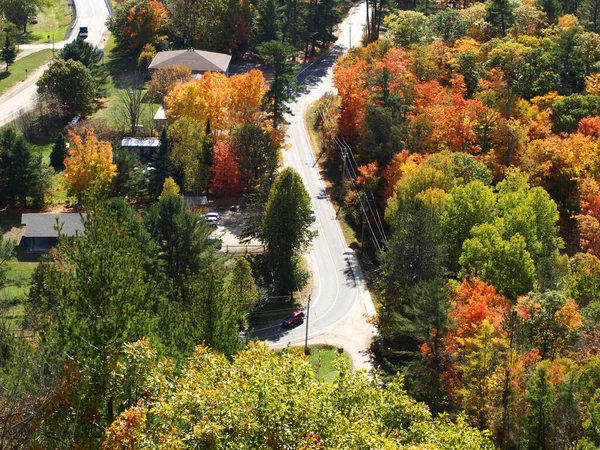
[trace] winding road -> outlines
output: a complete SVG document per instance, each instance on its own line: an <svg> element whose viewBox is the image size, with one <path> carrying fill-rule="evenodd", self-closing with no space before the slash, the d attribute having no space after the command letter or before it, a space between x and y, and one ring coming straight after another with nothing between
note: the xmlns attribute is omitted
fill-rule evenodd
<svg viewBox="0 0 600 450"><path fill-rule="evenodd" d="M54 49L60 49L67 43L76 39L81 21L85 19L89 20L89 35L87 40L100 48L104 47L104 37L106 30L106 22L109 16L109 11L106 0L73 0L78 15L69 37L65 40L54 43ZM4 125L17 117L20 112L31 109L35 102L37 90L36 83L49 64L44 64L25 80L12 88L0 97L0 125ZM53 43L46 44L26 44L19 47L23 54L30 54L40 50L53 48Z"/></svg>
<svg viewBox="0 0 600 450"><path fill-rule="evenodd" d="M362 300L366 308L367 314L374 315L375 311L363 279L361 270L353 251L347 247L332 204L330 201L313 154L304 121L304 115L309 105L327 92L335 90L332 77L332 69L337 59L347 51L349 45L355 46L359 44L366 15L365 2L363 1L351 9L347 17L339 26L339 37L333 48L325 55L301 71L298 77L299 84L304 85L305 89L298 94L296 103L290 105L293 115L286 117L289 124L287 139L290 148L283 152L285 165L294 168L300 175L311 197L317 219L314 228L318 231L318 235L313 241L311 253L314 286L311 298L308 337L314 338L341 323ZM304 341L306 332L306 322L292 329L283 328L279 325L255 330L254 335L272 346L277 347L288 344L297 344Z"/></svg>

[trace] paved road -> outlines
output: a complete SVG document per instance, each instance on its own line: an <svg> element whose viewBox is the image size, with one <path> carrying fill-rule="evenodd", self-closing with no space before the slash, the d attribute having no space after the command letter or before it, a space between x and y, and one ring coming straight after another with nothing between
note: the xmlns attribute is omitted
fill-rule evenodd
<svg viewBox="0 0 600 450"><path fill-rule="evenodd" d="M314 239L311 255L314 283L310 312L309 331L309 338L317 336L330 329L345 319L364 297L368 297L354 253L347 247L339 225L335 217L335 210L329 200L312 152L303 119L307 106L326 92L334 90L332 79L332 68L338 57L346 52L351 38L353 47L359 43L366 14L364 1L351 10L347 18L339 27L341 32L336 44L328 54L303 70L299 76L299 82L307 88L298 95L297 103L290 105L294 116L286 117L290 124L287 137L291 149L283 151L285 165L292 167L300 174L311 197L317 218L315 228L319 235ZM254 331L256 336L274 346L302 343L306 332L305 323L291 330L285 329L278 325Z"/></svg>
<svg viewBox="0 0 600 450"><path fill-rule="evenodd" d="M109 16L109 12L105 0L74 0L77 13L77 20L69 37L65 41L54 42L54 48L59 49L77 37L79 25L84 18L89 19L90 23L88 41L93 44L102 48L104 44L103 40L106 29L105 23ZM43 65L24 81L7 91L0 99L0 125L10 122L17 117L20 111L31 109L35 102L37 88L35 84L47 67L47 65ZM21 45L20 49L29 54L37 50L52 48L52 43L48 44L31 44Z"/></svg>

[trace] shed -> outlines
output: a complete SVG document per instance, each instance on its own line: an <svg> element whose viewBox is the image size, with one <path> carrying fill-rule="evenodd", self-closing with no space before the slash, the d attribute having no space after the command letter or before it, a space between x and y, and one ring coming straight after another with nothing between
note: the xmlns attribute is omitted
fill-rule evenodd
<svg viewBox="0 0 600 450"><path fill-rule="evenodd" d="M61 213L57 214L49 213L24 213L22 216L21 224L26 226L24 241L28 252L45 252L57 244L60 230L61 234L67 236L73 236L83 232L86 215L85 213Z"/></svg>
<svg viewBox="0 0 600 450"><path fill-rule="evenodd" d="M131 137L127 137L122 139L121 147L122 147L135 152L141 158L146 160L151 159L153 154L160 146L160 142L159 138L146 138L140 139Z"/></svg>
<svg viewBox="0 0 600 450"><path fill-rule="evenodd" d="M156 131L160 133L161 132L163 128L167 126L167 119L165 109L161 106L160 106L153 118L153 126Z"/></svg>

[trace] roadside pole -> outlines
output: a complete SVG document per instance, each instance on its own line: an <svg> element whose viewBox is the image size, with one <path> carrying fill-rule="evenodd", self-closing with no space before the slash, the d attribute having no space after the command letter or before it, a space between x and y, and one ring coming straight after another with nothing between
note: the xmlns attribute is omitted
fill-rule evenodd
<svg viewBox="0 0 600 450"><path fill-rule="evenodd" d="M305 343L304 353L307 355L309 354L308 350L308 346L307 341L308 343L308 337L309 321L310 307L311 295L309 294L307 307L306 324Z"/></svg>

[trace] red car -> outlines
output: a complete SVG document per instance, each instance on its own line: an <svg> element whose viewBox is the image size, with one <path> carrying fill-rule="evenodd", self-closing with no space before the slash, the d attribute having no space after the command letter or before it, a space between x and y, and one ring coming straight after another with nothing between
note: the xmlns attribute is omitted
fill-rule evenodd
<svg viewBox="0 0 600 450"><path fill-rule="evenodd" d="M282 322L282 326L287 327L293 327L303 322L304 320L304 316L305 316L303 311L296 311L287 316L285 320Z"/></svg>

